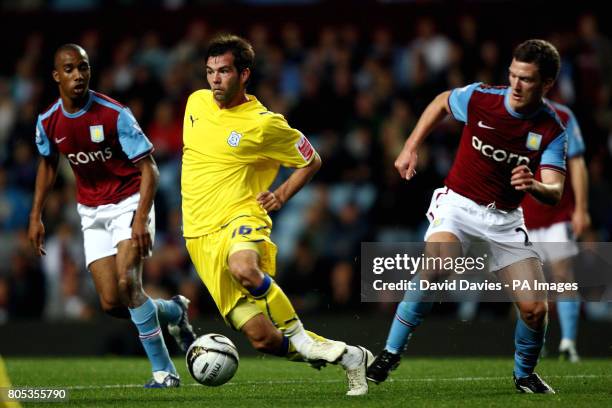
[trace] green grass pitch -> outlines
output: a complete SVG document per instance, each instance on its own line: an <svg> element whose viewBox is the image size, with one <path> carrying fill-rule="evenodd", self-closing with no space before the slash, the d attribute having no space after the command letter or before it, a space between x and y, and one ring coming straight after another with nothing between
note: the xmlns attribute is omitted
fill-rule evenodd
<svg viewBox="0 0 612 408"><path fill-rule="evenodd" d="M237 374L228 384L214 388L198 385L189 375L182 359L174 360L182 379L181 388L164 390L146 390L141 387L149 376L148 362L143 358L4 358L14 386L49 387L65 387L69 389L70 401L65 403L44 403L46 407L70 406L115 407L243 407L286 406L298 407L331 406L383 407L398 406L434 406L438 407L475 406L511 407L530 406L566 406L579 407L612 406L612 359L588 360L574 365L549 359L542 360L537 371L557 390L557 395L526 395L515 392L511 379L512 359L468 358L426 359L404 358L401 365L383 385L370 384L370 393L363 397L345 397L346 385L343 371L337 366L328 367L319 372L304 364L289 362L274 358L245 358L241 360ZM35 405L27 402L25 406Z"/></svg>

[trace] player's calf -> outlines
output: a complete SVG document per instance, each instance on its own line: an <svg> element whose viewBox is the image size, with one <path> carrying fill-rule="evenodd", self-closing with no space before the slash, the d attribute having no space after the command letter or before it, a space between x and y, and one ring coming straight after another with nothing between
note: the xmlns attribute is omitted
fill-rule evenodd
<svg viewBox="0 0 612 408"><path fill-rule="evenodd" d="M122 240L117 247L116 263L117 271L117 289L118 295L124 305L131 308L137 307L143 304L148 299L143 290L142 283L142 260L136 249L132 245L130 240Z"/></svg>
<svg viewBox="0 0 612 408"><path fill-rule="evenodd" d="M254 337L249 337L249 340L254 348L259 351L267 354L280 355L284 355L280 350L282 347L284 341L281 332L277 333L265 333L261 335Z"/></svg>
<svg viewBox="0 0 612 408"><path fill-rule="evenodd" d="M259 351L268 354L284 356L287 354L288 348L288 340L284 337L282 332L275 327L270 320L266 318L263 314L257 314L242 326L241 330L246 336L254 348Z"/></svg>

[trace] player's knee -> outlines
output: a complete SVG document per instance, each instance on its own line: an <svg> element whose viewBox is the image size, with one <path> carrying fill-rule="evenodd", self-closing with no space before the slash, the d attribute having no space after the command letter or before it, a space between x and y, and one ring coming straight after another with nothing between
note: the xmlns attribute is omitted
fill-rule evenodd
<svg viewBox="0 0 612 408"><path fill-rule="evenodd" d="M240 284L247 289L256 288L261 284L263 278L262 274L257 265L255 265L249 262L237 261L235 262L231 262L229 266L230 271Z"/></svg>
<svg viewBox="0 0 612 408"><path fill-rule="evenodd" d="M532 302L522 306L520 310L521 312L521 317L526 324L532 328L537 329L541 327L544 323L546 319L548 308L547 302Z"/></svg>

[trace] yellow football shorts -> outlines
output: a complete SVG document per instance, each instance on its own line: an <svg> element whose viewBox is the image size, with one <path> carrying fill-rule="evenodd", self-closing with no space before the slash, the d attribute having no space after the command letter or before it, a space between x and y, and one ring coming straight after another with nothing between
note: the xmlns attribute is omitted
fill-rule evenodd
<svg viewBox="0 0 612 408"><path fill-rule="evenodd" d="M244 216L235 219L216 232L195 238L186 238L186 246L193 263L200 277L206 286L217 306L221 314L229 325L238 331L249 319L262 312L255 304L254 300L246 289L236 281L229 271L228 262L228 257L239 250L252 249L259 253L259 265L262 271L274 278L276 271L276 258L277 248L270 238L271 227L267 222L256 217Z"/></svg>

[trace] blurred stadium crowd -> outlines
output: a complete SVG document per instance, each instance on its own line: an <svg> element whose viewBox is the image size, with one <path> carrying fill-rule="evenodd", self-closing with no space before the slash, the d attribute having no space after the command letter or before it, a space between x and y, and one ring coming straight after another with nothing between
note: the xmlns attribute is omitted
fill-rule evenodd
<svg viewBox="0 0 612 408"><path fill-rule="evenodd" d="M504 85L512 46L526 38L512 38L499 43L494 32L482 32L472 14L457 16L455 25L440 27L438 20L427 17L417 19L408 38L398 38L390 28L361 29L351 24L320 27L317 36L306 36L302 25L290 22L273 28L256 23L238 33L252 41L258 57L249 88L270 110L284 114L292 126L306 133L323 158L323 167L313 182L275 216L274 240L279 246L278 279L300 311L357 310L368 306L360 303L358 259L361 241L421 241L425 226L425 213L433 189L440 186L452 162L461 124L449 120L434 132L420 155L418 176L407 185L396 173L392 163L424 107L438 92L477 81ZM41 31L15 40L21 53L3 61L0 77L0 308L0 323L20 319L92 319L100 312L96 295L84 264L80 223L76 210L73 175L64 160L56 186L47 203L45 214L47 256L40 259L29 248L26 233L37 165L34 129L37 114L57 98L57 89L50 76L52 51L61 43L50 42ZM164 297L177 291L192 299L192 317L217 314L185 251L181 231L180 170L183 110L188 94L205 86L203 51L206 43L215 32L206 20L193 20L178 41L168 41L159 30L124 36L118 42L109 42L100 30L93 28L72 34L67 28L62 42L75 42L87 49L92 67L91 88L110 96L129 106L154 145L161 178L156 200L157 230L154 256L146 262L144 277L147 292ZM609 241L612 233L612 182L610 168L612 164L612 47L610 39L600 33L595 15L577 15L572 29L551 33L549 37L563 55L563 68L552 98L573 108L580 122L587 147L586 159L590 178L590 211L594 225L584 240Z"/></svg>

